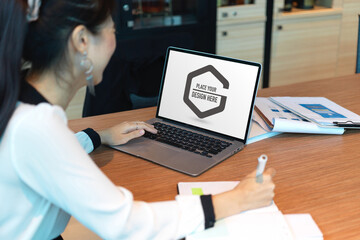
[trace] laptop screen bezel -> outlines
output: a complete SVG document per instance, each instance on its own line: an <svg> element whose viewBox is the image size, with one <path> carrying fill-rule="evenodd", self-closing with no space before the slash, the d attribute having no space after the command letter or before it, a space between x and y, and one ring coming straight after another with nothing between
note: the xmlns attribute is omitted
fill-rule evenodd
<svg viewBox="0 0 360 240"><path fill-rule="evenodd" d="M198 51L180 48L170 46L167 50L165 60L162 76L160 87L156 113L156 118L182 125L183 126L192 128L196 130L208 132L208 133L218 135L224 136L232 140L236 140L246 144L247 139L250 131L250 127L252 116L254 109L255 101L257 93L260 77L262 67L260 63L243 60L222 56ZM256 83L254 84L253 95L249 111L250 113L248 118L246 131L244 139L239 138L210 130L196 126L164 117L159 115L160 104L161 104L164 82L166 75L167 68L169 56L170 51L174 51L193 54L201 56L214 58L222 60L230 61L245 64L254 66L258 67Z"/></svg>

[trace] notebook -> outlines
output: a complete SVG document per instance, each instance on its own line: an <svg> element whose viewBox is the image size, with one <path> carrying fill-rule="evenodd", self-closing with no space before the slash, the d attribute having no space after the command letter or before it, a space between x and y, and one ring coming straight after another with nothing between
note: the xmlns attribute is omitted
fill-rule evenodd
<svg viewBox="0 0 360 240"><path fill-rule="evenodd" d="M158 129L158 135L147 133L142 137L132 140L125 145L111 146L115 149L150 161L174 170L193 176L197 176L224 160L243 149L246 143L249 132L254 104L261 71L261 65L257 63L220 56L181 48L169 47L167 50L159 96L156 117L147 121Z"/></svg>

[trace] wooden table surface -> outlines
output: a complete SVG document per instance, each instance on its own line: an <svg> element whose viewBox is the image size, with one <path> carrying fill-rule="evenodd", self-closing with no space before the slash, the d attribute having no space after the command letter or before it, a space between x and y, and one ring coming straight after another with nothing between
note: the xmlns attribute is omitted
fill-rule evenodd
<svg viewBox="0 0 360 240"><path fill-rule="evenodd" d="M248 173L256 168L258 155L265 154L269 157L268 166L276 169L277 173L274 179L276 185L274 201L284 214L310 213L321 230L325 239L344 240L360 240L360 130L347 130L344 135L283 134L248 145L243 150L199 176L192 177L106 147L102 146L91 155L103 172L117 185L121 185L132 191L136 200L152 201L173 200L177 192L177 183L183 181L218 181L239 180ZM263 97L276 96L323 96L360 115L360 74L351 76L316 81L258 90L258 95ZM70 128L77 131L90 127L99 130L123 121L142 120L147 120L154 117L156 108L148 108L68 121Z"/></svg>

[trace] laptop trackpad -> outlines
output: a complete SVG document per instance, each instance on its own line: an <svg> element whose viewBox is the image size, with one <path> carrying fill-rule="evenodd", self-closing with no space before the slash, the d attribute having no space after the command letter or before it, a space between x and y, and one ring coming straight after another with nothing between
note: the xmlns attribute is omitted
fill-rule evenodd
<svg viewBox="0 0 360 240"><path fill-rule="evenodd" d="M194 176L198 175L208 169L219 162L214 160L216 159L209 158L190 152L185 151L182 149L178 148L142 137L130 141L126 145L115 146L111 146L111 147L126 153L151 161L175 170L187 173L188 174ZM204 169L204 165L208 165L208 167Z"/></svg>

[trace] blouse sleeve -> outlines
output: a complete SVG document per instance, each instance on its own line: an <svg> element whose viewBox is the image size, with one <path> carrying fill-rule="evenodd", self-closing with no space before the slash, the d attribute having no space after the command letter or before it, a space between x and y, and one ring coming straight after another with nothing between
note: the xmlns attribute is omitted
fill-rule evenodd
<svg viewBox="0 0 360 240"><path fill-rule="evenodd" d="M91 153L93 151L101 145L101 140L100 136L97 132L90 128L87 128L75 134L75 135L78 140L80 144L84 149L87 153Z"/></svg>
<svg viewBox="0 0 360 240"><path fill-rule="evenodd" d="M71 130L67 127L63 111L59 108L44 104L40 104L35 109L20 120L15 128L12 139L12 145L13 163L19 176L30 188L43 197L70 214L101 237L107 239L174 239L183 237L189 233L204 230L204 216L201 204L200 198L195 196L178 196L175 201L149 203L134 201L131 193L126 189L116 187L102 172L88 156Z"/></svg>

